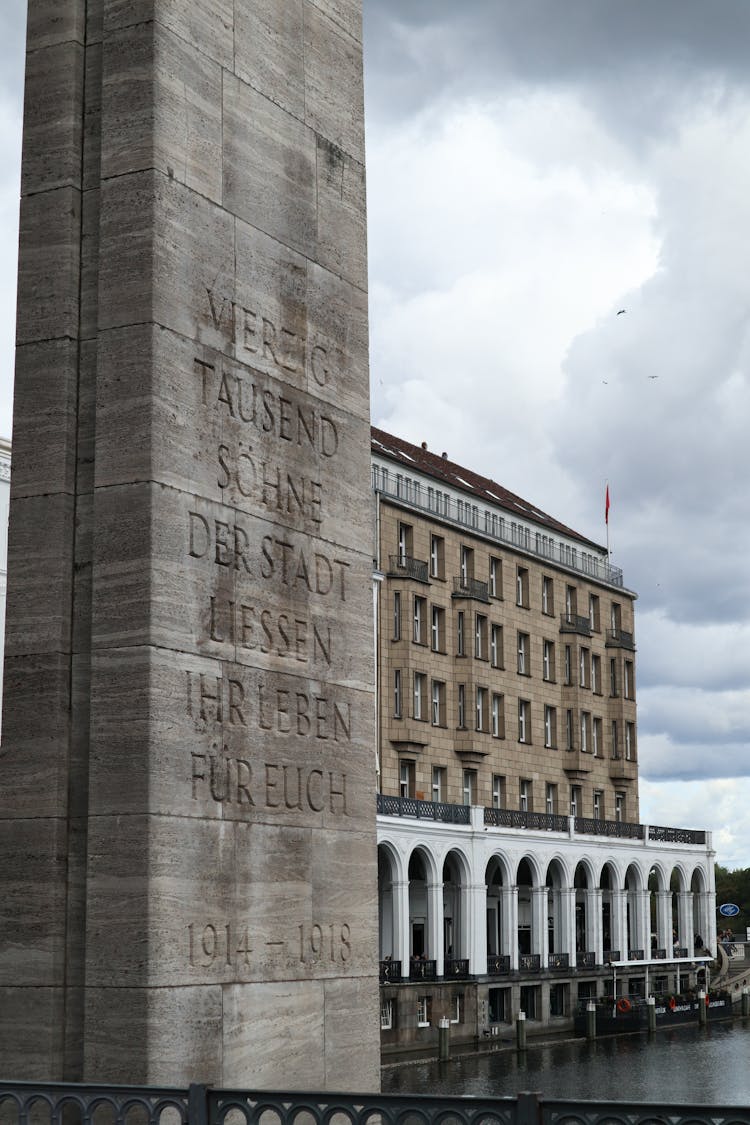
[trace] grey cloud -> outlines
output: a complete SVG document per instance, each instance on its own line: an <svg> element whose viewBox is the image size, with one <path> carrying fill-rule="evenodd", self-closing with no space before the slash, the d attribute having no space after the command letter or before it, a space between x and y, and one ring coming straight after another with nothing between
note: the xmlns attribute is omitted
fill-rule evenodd
<svg viewBox="0 0 750 1125"><path fill-rule="evenodd" d="M4 0L0 12L0 93L20 102L21 93L23 88L25 34L26 22L26 0Z"/></svg>

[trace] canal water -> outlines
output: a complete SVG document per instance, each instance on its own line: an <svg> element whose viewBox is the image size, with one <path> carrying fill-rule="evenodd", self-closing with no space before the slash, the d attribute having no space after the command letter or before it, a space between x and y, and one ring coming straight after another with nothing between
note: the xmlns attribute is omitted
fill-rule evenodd
<svg viewBox="0 0 750 1125"><path fill-rule="evenodd" d="M533 1091L547 1097L565 1099L641 1101L676 1103L750 1106L750 1023L737 1022L713 1025L708 1029L688 1028L660 1031L653 1037L633 1035L600 1039L592 1044L582 1040L567 1040L531 1047L521 1056L508 1046L486 1053L455 1056L448 1062L412 1062L384 1066L382 1076L383 1093L470 1095L482 1097L515 1096L520 1091Z"/></svg>

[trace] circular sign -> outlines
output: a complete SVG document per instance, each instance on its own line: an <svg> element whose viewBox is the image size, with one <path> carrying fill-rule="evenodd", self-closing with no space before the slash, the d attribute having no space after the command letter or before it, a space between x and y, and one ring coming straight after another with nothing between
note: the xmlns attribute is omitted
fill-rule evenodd
<svg viewBox="0 0 750 1125"><path fill-rule="evenodd" d="M719 912L722 916L731 917L738 915L740 911L739 907L735 904L731 903L721 904L719 908Z"/></svg>

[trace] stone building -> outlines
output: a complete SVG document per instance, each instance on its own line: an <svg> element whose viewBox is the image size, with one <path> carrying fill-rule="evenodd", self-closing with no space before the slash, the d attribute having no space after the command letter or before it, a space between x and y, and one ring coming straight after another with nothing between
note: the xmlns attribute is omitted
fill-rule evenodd
<svg viewBox="0 0 750 1125"><path fill-rule="evenodd" d="M378 837L382 1043L384 1051L431 1046L441 1017L451 1020L454 1038L469 1041L503 1033L521 1009L533 1026L565 1028L583 999L682 987L694 978L695 935L715 944L713 857L709 832L639 823L634 605L636 598L601 547L507 490L441 456L373 428L372 461L376 533L375 586L378 687Z"/></svg>

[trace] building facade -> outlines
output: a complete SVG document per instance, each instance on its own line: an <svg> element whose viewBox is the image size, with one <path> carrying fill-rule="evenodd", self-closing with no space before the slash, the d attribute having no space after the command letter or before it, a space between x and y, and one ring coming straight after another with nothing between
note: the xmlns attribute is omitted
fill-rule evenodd
<svg viewBox="0 0 750 1125"><path fill-rule="evenodd" d="M715 945L713 854L707 832L641 824L639 816L634 595L604 549L496 484L434 453L373 429L372 468L375 504L378 701L378 825L382 1043L386 1050L431 1045L440 1019L450 1019L456 1038L471 1040L499 1034L521 1009L540 1026L566 1026L580 1000L685 986L695 975L695 944Z"/></svg>

